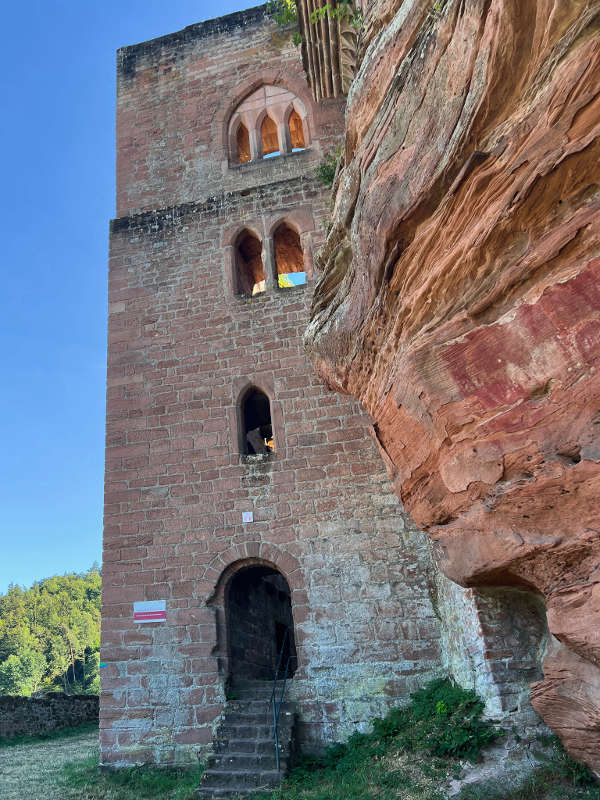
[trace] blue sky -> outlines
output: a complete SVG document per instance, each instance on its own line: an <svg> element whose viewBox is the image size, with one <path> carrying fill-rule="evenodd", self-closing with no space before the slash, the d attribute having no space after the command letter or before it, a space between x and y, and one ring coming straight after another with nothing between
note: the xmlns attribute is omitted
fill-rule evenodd
<svg viewBox="0 0 600 800"><path fill-rule="evenodd" d="M104 447L106 304L108 222L114 215L114 169L115 50L119 47L173 32L193 23L249 7L257 3L174 0L106 0L100 3L60 2L9 3L3 16L0 148L3 178L0 208L2 247L0 258L3 313L0 317L3 383L0 402L0 593L11 583L27 584L55 573L86 570L101 557L102 498Z"/></svg>

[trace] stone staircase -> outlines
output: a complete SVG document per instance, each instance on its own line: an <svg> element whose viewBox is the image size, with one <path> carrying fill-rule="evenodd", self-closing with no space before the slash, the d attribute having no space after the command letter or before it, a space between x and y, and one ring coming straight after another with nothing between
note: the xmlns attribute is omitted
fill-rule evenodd
<svg viewBox="0 0 600 800"><path fill-rule="evenodd" d="M259 791L276 788L288 771L293 748L294 727L296 716L295 705L289 701L282 704L279 720L279 740L280 770L277 770L273 732L273 714L270 699L274 683L263 681L248 681L236 685L226 706L225 713L214 742L214 752L209 758L197 795L208 799L245 797Z"/></svg>

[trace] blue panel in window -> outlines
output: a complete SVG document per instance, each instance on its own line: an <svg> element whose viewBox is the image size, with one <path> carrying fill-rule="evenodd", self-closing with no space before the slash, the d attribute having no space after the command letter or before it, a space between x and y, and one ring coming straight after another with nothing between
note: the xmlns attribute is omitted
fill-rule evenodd
<svg viewBox="0 0 600 800"><path fill-rule="evenodd" d="M292 288L306 284L306 272L293 272L295 273L279 274L278 277L278 284L279 288Z"/></svg>

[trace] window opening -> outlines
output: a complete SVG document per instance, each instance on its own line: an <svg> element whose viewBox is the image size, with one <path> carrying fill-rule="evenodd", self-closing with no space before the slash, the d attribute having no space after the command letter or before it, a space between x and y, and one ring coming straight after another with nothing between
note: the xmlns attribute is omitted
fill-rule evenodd
<svg viewBox="0 0 600 800"><path fill-rule="evenodd" d="M251 154L249 134L247 129L242 122L238 127L236 136L238 163L241 164L251 162Z"/></svg>
<svg viewBox="0 0 600 800"><path fill-rule="evenodd" d="M261 680L272 681L277 670L280 655L283 651L281 670L282 674L289 660L288 678L294 674L297 664L290 588L284 576L272 568L265 566L253 566L239 571L230 582L226 599L226 614L230 652L230 668L233 685L238 680Z"/></svg>
<svg viewBox="0 0 600 800"><path fill-rule="evenodd" d="M247 231L240 236L236 249L237 253L237 293L244 295L255 295L265 292L265 276L262 258L262 244L256 236Z"/></svg>
<svg viewBox="0 0 600 800"><path fill-rule="evenodd" d="M302 120L298 112L294 109L291 114L289 120L290 141L292 150L292 152L296 152L305 149L306 145L305 144L304 134Z"/></svg>
<svg viewBox="0 0 600 800"><path fill-rule="evenodd" d="M246 396L242 405L242 416L244 439L245 453L250 455L255 454L268 454L274 451L274 445L269 398L264 393L257 389L252 389Z"/></svg>
<svg viewBox="0 0 600 800"><path fill-rule="evenodd" d="M291 288L306 284L306 274L302 249L298 233L284 222L275 230L274 239L275 257L277 268L278 284L279 288Z"/></svg>
<svg viewBox="0 0 600 800"><path fill-rule="evenodd" d="M277 127L274 121L268 116L266 116L261 126L262 153L264 158L280 155Z"/></svg>

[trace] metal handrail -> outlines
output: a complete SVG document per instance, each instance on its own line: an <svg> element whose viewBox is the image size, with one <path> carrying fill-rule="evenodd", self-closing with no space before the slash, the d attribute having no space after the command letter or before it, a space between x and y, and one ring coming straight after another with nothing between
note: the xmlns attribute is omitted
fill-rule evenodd
<svg viewBox="0 0 600 800"><path fill-rule="evenodd" d="M270 701L272 706L273 716L273 735L277 770L280 771L280 761L278 731L280 713L284 698L290 664L293 658L290 647L290 653L287 659L283 676L283 683L278 702L276 701L277 693L277 684L281 671L282 663L286 645L289 638L289 629L287 627L283 640L274 677L273 688Z"/></svg>

